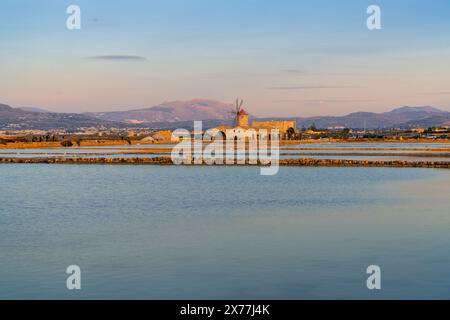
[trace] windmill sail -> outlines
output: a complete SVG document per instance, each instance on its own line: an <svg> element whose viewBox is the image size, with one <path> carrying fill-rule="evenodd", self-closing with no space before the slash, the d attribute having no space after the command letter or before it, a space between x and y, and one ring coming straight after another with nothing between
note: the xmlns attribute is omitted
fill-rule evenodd
<svg viewBox="0 0 450 320"><path fill-rule="evenodd" d="M244 102L242 98L240 101L238 97L236 100L235 107L235 109L230 112L234 115L234 122L235 126L238 126L238 121L240 113L242 109L242 106Z"/></svg>

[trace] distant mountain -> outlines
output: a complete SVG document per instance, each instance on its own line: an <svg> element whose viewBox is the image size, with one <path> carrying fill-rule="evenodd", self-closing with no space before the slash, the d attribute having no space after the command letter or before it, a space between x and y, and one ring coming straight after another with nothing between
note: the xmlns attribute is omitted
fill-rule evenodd
<svg viewBox="0 0 450 320"><path fill-rule="evenodd" d="M165 102L159 105L147 108L126 111L110 112L103 112L85 113L85 115L92 116L102 120L126 122L131 124L142 123L152 123L175 122L199 120L207 120L211 119L227 121L233 118L231 112L233 109L233 105L206 99L196 99L188 101L179 101Z"/></svg>
<svg viewBox="0 0 450 320"><path fill-rule="evenodd" d="M19 109L25 111L33 112L46 113L52 113L52 112L41 108L33 107L21 107L17 109Z"/></svg>
<svg viewBox="0 0 450 320"><path fill-rule="evenodd" d="M233 105L206 99L196 99L188 101L165 102L159 105L148 108L114 112L97 112L80 114L74 113L63 113L49 112L39 108L14 108L0 103L0 130L17 129L36 129L49 130L58 129L75 130L82 127L148 127L159 129L191 128L194 120L203 120L203 128L207 129L222 124L232 124L234 117L232 113ZM336 117L326 116L302 118L301 117L281 118L277 117L266 119L250 116L251 119L264 120L285 119L296 120L298 127L309 127L314 124L318 128L324 128L340 126L356 129L366 128L371 129L428 127L435 126L450 125L450 113L433 107L426 106L424 107L401 107L388 112L381 113L363 112L357 112L344 116Z"/></svg>
<svg viewBox="0 0 450 320"><path fill-rule="evenodd" d="M101 120L81 114L71 113L63 113L43 112L27 111L20 108L13 108L4 104L0 104L0 129L5 130L53 130L58 129L75 130L81 127L98 127L103 126L107 127L118 126L122 126L125 124Z"/></svg>
<svg viewBox="0 0 450 320"><path fill-rule="evenodd" d="M400 107L389 112L386 113L391 114L408 114L412 113L419 114L417 113L436 114L440 114L444 112L446 112L441 110L434 107L427 106L423 107L415 107L403 106L405 107Z"/></svg>
<svg viewBox="0 0 450 320"><path fill-rule="evenodd" d="M188 101L183 101L165 102L159 105L153 107L128 111L108 112L86 113L86 115L95 117L103 120L125 122L129 124L135 124L146 123L152 126L171 128L176 124L180 124L195 120L212 120L211 125L221 121L228 124L233 119L233 115L229 112L233 109L233 105L206 99L196 99ZM450 120L450 113L433 107L426 106L424 107L401 107L385 113L357 112L345 116L337 117L326 116L302 118L288 118L297 120L299 126L303 126L308 127L314 124L317 128L325 128L337 126L343 126L351 128L403 128L436 126L448 124ZM270 120L268 119L258 119L261 120Z"/></svg>
<svg viewBox="0 0 450 320"><path fill-rule="evenodd" d="M308 127L314 124L318 128L325 128L338 126L342 126L350 128L369 128L373 129L380 128L402 128L404 129L418 127L424 127L450 125L450 112L445 111L432 107L427 106L425 107L401 107L388 112L381 113L361 112L352 113L348 115L339 117L331 117L325 116L321 117L295 118L300 126Z"/></svg>

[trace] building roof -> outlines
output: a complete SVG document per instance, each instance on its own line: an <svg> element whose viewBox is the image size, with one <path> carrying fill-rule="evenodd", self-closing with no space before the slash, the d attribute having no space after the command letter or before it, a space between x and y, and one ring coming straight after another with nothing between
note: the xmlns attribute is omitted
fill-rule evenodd
<svg viewBox="0 0 450 320"><path fill-rule="evenodd" d="M238 114L239 116L244 115L248 115L248 113L243 109L241 109Z"/></svg>

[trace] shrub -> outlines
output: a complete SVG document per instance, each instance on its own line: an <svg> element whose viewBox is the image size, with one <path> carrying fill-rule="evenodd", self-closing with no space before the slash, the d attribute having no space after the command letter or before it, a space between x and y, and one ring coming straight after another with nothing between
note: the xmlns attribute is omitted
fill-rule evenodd
<svg viewBox="0 0 450 320"><path fill-rule="evenodd" d="M61 142L61 145L64 147L72 147L73 145L73 143L69 140L65 140Z"/></svg>

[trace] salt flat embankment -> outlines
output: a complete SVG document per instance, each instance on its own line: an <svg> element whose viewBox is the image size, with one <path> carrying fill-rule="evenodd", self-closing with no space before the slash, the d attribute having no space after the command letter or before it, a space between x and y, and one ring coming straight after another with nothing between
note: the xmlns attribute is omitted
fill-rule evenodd
<svg viewBox="0 0 450 320"><path fill-rule="evenodd" d="M450 161L403 161L399 160L385 161L359 160L328 159L295 158L297 159L283 159L279 161L279 166L290 166L327 167L383 167L426 168L446 168L450 169ZM35 158L0 158L0 163L7 164L79 164L128 165L173 165L171 158L167 157L145 158L57 158L37 157ZM228 164L225 166L233 166L233 164ZM261 165L259 162L257 165ZM247 163L246 165L251 165Z"/></svg>

